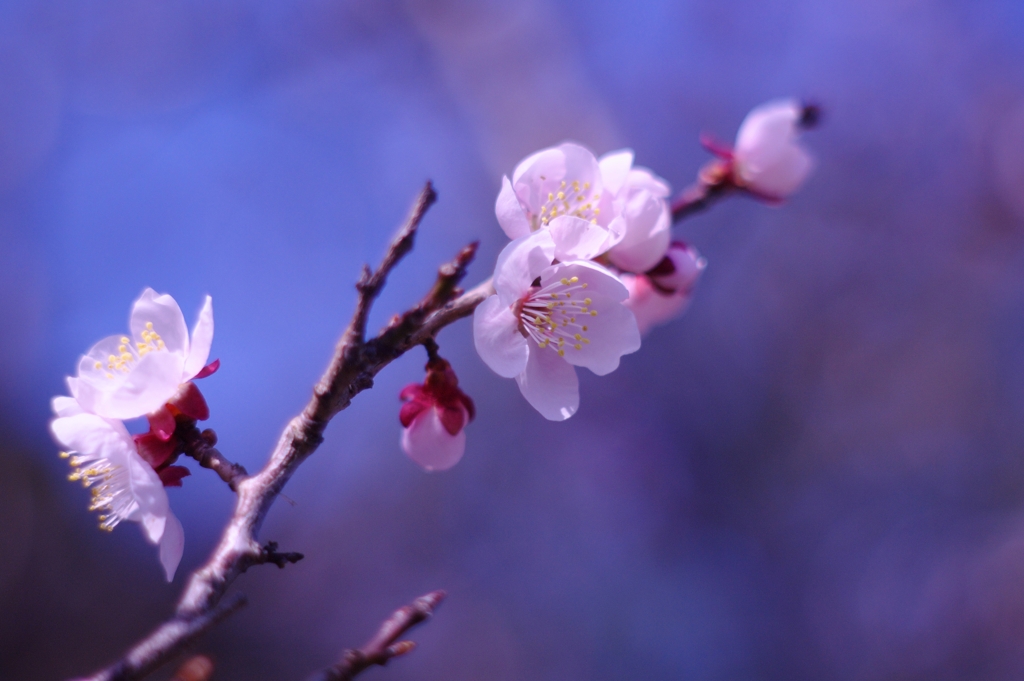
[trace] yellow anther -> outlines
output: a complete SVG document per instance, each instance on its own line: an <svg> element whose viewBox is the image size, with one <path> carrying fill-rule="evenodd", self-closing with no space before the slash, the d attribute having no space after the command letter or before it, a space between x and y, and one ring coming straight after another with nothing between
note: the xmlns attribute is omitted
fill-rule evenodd
<svg viewBox="0 0 1024 681"><path fill-rule="evenodd" d="M592 304L592 299L588 297L584 299L584 304L588 306Z"/></svg>
<svg viewBox="0 0 1024 681"><path fill-rule="evenodd" d="M578 282L579 281L578 277L575 276L570 279L570 282L574 284Z"/></svg>
<svg viewBox="0 0 1024 681"><path fill-rule="evenodd" d="M585 282L582 285L583 288L587 288L589 284Z"/></svg>
<svg viewBox="0 0 1024 681"><path fill-rule="evenodd" d="M600 213L600 208L595 208L593 211L595 215L599 215Z"/></svg>
<svg viewBox="0 0 1024 681"><path fill-rule="evenodd" d="M548 194L548 201L552 201L554 197L554 194L550 192Z"/></svg>
<svg viewBox="0 0 1024 681"><path fill-rule="evenodd" d="M147 343L141 342L137 342L136 345L137 349L142 350L143 350L148 347Z"/></svg>
<svg viewBox="0 0 1024 681"><path fill-rule="evenodd" d="M570 282L569 281L567 278L563 278L559 281L564 285L568 286Z"/></svg>
<svg viewBox="0 0 1024 681"><path fill-rule="evenodd" d="M113 355L109 355L108 360L109 363L112 363L116 361L117 359L118 358Z"/></svg>
<svg viewBox="0 0 1024 681"><path fill-rule="evenodd" d="M597 316L598 312L595 310L590 310L589 314L592 316Z"/></svg>
<svg viewBox="0 0 1024 681"><path fill-rule="evenodd" d="M596 224L597 222L596 218L592 218L590 221L590 224Z"/></svg>
<svg viewBox="0 0 1024 681"><path fill-rule="evenodd" d="M114 377L115 376L111 373L107 373L106 376L107 379L113 379Z"/></svg>
<svg viewBox="0 0 1024 681"><path fill-rule="evenodd" d="M559 356L564 357L565 353L564 349L559 348L558 351L557 350Z"/></svg>
<svg viewBox="0 0 1024 681"><path fill-rule="evenodd" d="M582 349L582 345L577 343L577 344L573 345L576 350L580 350Z"/></svg>
<svg viewBox="0 0 1024 681"><path fill-rule="evenodd" d="M102 362L99 362L97 361L94 366L94 368L99 369L103 367Z"/></svg>
<svg viewBox="0 0 1024 681"><path fill-rule="evenodd" d="M582 202L584 199L585 198L581 195L577 196L577 202Z"/></svg>
<svg viewBox="0 0 1024 681"><path fill-rule="evenodd" d="M577 333L575 335L574 333L574 338L578 341L582 339L582 338L581 334Z"/></svg>
<svg viewBox="0 0 1024 681"><path fill-rule="evenodd" d="M120 340L120 341L122 344L126 344L130 343L130 339L126 337L122 337Z"/></svg>
<svg viewBox="0 0 1024 681"><path fill-rule="evenodd" d="M562 180L560 184L561 189L566 187L566 181L564 180Z"/></svg>
<svg viewBox="0 0 1024 681"><path fill-rule="evenodd" d="M153 323L151 322L146 322L145 327L147 328L145 329L152 330L153 328Z"/></svg>
<svg viewBox="0 0 1024 681"><path fill-rule="evenodd" d="M590 188L590 183L588 182L584 182L583 186L585 190Z"/></svg>
<svg viewBox="0 0 1024 681"><path fill-rule="evenodd" d="M582 327L582 331L585 332L589 331L588 330L588 326L587 325L583 325Z"/></svg>
<svg viewBox="0 0 1024 681"><path fill-rule="evenodd" d="M64 451L60 451L59 454L60 458L64 458L65 459L69 458L70 454L71 453Z"/></svg>
<svg viewBox="0 0 1024 681"><path fill-rule="evenodd" d="M555 303L553 302L549 302L546 306L549 310L553 309L555 307Z"/></svg>
<svg viewBox="0 0 1024 681"><path fill-rule="evenodd" d="M560 190L557 194L558 199L560 200L564 200L565 198L565 193L561 191Z"/></svg>
<svg viewBox="0 0 1024 681"><path fill-rule="evenodd" d="M589 340L584 338L582 341L585 344L590 344L590 342Z"/></svg>

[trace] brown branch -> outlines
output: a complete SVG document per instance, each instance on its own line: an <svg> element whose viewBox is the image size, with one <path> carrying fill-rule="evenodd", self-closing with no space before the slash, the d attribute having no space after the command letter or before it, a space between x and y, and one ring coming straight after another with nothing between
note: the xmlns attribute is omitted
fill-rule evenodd
<svg viewBox="0 0 1024 681"><path fill-rule="evenodd" d="M200 432L194 420L178 416L175 434L180 440L182 453L196 460L200 466L214 471L229 486L232 491L237 491L237 485L249 475L243 466L230 462L213 446L217 444L217 435L212 429L206 429Z"/></svg>
<svg viewBox="0 0 1024 681"><path fill-rule="evenodd" d="M703 211L719 199L728 195L738 188L735 182L732 170L729 163L721 160L713 160L702 168L695 183L683 190L673 198L670 204L673 222L678 222L691 215Z"/></svg>
<svg viewBox="0 0 1024 681"><path fill-rule="evenodd" d="M306 681L349 681L368 668L376 665L385 666L390 659L407 654L415 648L413 641L398 641L406 632L416 625L428 619L446 596L446 592L438 590L417 599L411 604L403 607L393 613L381 626L375 636L360 649L345 651L341 662L310 677Z"/></svg>
<svg viewBox="0 0 1024 681"><path fill-rule="evenodd" d="M355 395L373 385L373 378L386 365L416 345L432 339L443 327L470 314L493 290L489 281L460 296L457 287L475 253L475 244L471 244L439 271L437 281L422 301L404 314L395 317L376 338L364 341L367 319L373 303L394 266L412 247L416 231L425 212L437 197L431 185L427 183L414 205L409 218L390 245L377 271L365 270L357 286L358 297L354 314L308 404L285 428L264 468L252 476L228 476L237 492L236 507L208 561L192 573L171 619L136 645L120 661L91 677L89 681L127 681L141 678L175 654L200 631L180 627L180 623L206 622L223 607L218 605L232 582L250 566L272 562L279 565L290 561L275 561L276 550L260 545L257 538L266 514L296 469L318 448L329 420L349 405ZM222 460L210 454L212 445L206 447L206 462L220 473L214 462Z"/></svg>

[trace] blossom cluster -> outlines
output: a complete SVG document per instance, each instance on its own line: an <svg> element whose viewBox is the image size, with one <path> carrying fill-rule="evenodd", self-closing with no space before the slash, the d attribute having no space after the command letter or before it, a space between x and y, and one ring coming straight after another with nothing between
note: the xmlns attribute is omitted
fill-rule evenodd
<svg viewBox="0 0 1024 681"><path fill-rule="evenodd" d="M71 396L59 396L53 399L54 418L50 430L66 451L61 454L70 460L73 471L69 478L92 488L91 510L100 511L100 528L110 531L124 520L140 523L145 539L159 547L159 556L168 582L173 578L185 544L182 526L170 509L165 486L179 486L189 470L172 464L181 452L176 432L179 423L209 418L209 408L193 380L212 374L220 362L207 363L214 331L212 301L207 295L190 338L182 312L172 297L147 288L133 305L129 321L130 334L110 336L96 343L79 361L77 376L66 379ZM150 429L140 435L130 435L124 421L146 416Z"/></svg>
<svg viewBox="0 0 1024 681"><path fill-rule="evenodd" d="M648 169L634 164L634 151L626 149L598 156L580 144L567 142L529 155L503 180L495 205L496 220L511 242L500 252L493 277L494 293L474 310L474 344L483 361L499 376L515 379L524 398L546 419L560 421L571 417L580 407L576 366L604 376L617 368L622 356L639 350L642 334L684 312L707 262L692 245L673 240L669 183ZM798 189L812 169L812 158L797 142L800 129L814 123L818 110L790 100L777 100L753 109L742 123L733 149L708 145L720 159L707 169L714 185L745 191L770 203L777 203ZM403 406L403 448L412 459L429 470L448 468L462 457L466 437L452 420L444 430L437 425L445 407L427 399ZM411 404L428 405L408 417ZM420 434L437 433L429 439Z"/></svg>

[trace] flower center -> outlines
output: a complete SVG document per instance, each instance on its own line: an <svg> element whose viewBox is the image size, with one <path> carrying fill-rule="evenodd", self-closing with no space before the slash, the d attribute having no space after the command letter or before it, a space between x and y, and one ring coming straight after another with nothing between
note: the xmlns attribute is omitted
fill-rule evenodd
<svg viewBox="0 0 1024 681"><path fill-rule="evenodd" d="M89 507L90 511L107 511L108 513L99 515L100 529L110 531L134 511L136 502L131 493L130 483L126 470L104 458L93 459L81 456L72 456L67 452L61 452L61 458L69 458L73 471L67 478L71 481L82 481L84 487L91 487L92 500Z"/></svg>
<svg viewBox="0 0 1024 681"><path fill-rule="evenodd" d="M539 215L534 218L534 230L547 225L553 218L565 215L569 215L581 218L596 224L600 210L597 206L600 199L600 194L591 194L591 184L587 182L581 183L575 180L568 184L564 179L560 184L559 191L548 193L546 202L542 205Z"/></svg>
<svg viewBox="0 0 1024 681"><path fill-rule="evenodd" d="M114 379L114 370L125 374L130 373L136 362L150 352L166 349L164 342L159 334L153 330L153 322L147 322L144 329L141 333L141 340L133 344L127 336L120 338L121 343L118 347L118 355L110 354L106 364L106 378ZM95 368L99 370L104 368L104 362L96 361Z"/></svg>
<svg viewBox="0 0 1024 681"><path fill-rule="evenodd" d="M544 287L532 288L514 307L513 311L518 315L520 332L535 342L539 348L551 347L564 357L566 345L580 351L590 341L584 334L588 333L587 317L597 316L598 311L592 308L592 298L582 296L581 292L588 287L588 283L582 283L575 277L563 278Z"/></svg>

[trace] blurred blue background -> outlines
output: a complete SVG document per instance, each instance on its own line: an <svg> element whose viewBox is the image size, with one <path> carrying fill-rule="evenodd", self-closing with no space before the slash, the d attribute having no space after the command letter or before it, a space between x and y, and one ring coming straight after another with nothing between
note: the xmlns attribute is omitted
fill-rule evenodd
<svg viewBox="0 0 1024 681"><path fill-rule="evenodd" d="M197 644L217 660L216 680L300 679L364 641L392 609L436 587L451 595L431 624L415 632L417 652L365 678L429 681L1018 679L1024 676L1024 155L1024 6L1016 0L853 0L594 2L571 0L266 0L0 2L0 679L62 679L104 665L169 613L188 573L208 556L234 500L220 480L199 469L169 496L187 534L176 582L165 584L154 550L132 524L102 534L48 435L49 401L93 341L126 328L129 305L146 285L175 295L191 324L206 292L214 298L220 372L202 382L224 453L254 471L264 461L284 423L304 405L350 313L361 263L376 262L426 177L441 197L375 311L374 328L423 294L437 266L472 239L483 243L467 284L486 278L505 239L492 214L500 177L532 150L571 138L602 152L630 145L639 160L681 189L707 158L696 141L703 131L728 141L751 106L780 95L809 96L824 104L826 125L806 137L820 164L805 189L781 209L733 199L675 228L710 260L687 316L657 330L608 378L583 375L581 412L565 424L547 423L475 356L468 321L444 331L440 345L479 407L464 460L447 474L423 474L399 450L398 390L423 376L419 350L392 365L330 427L325 445L298 471L261 535L308 557L295 567L254 569L236 583L252 604Z"/></svg>

